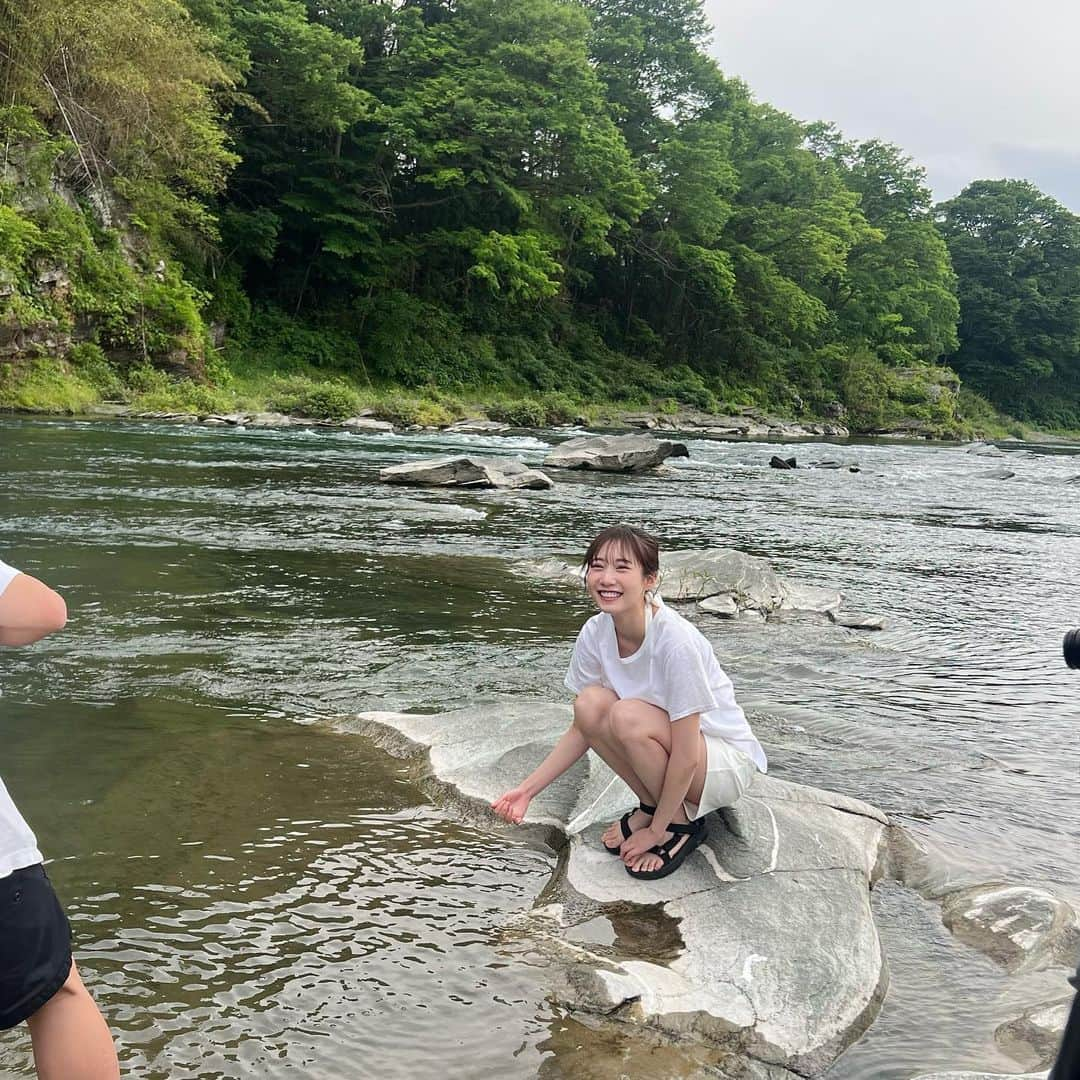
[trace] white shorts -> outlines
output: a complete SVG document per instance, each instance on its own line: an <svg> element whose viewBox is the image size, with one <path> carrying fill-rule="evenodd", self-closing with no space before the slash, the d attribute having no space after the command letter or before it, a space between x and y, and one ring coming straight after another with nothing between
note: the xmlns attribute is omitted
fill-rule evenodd
<svg viewBox="0 0 1080 1080"><path fill-rule="evenodd" d="M707 769L700 804L685 802L684 806L689 820L695 820L714 810L733 805L748 789L758 768L749 756L720 737L703 733L707 754Z"/></svg>

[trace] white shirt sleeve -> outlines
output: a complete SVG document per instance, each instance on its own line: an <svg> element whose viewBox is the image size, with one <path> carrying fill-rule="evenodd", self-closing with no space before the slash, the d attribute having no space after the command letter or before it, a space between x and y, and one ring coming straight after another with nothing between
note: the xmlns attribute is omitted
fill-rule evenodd
<svg viewBox="0 0 1080 1080"><path fill-rule="evenodd" d="M0 594L2 594L13 579L21 572L5 563L0 560Z"/></svg>
<svg viewBox="0 0 1080 1080"><path fill-rule="evenodd" d="M594 645L590 624L586 623L579 632L564 681L565 686L574 694L578 694L587 686L594 685L603 686L601 661Z"/></svg>
<svg viewBox="0 0 1080 1080"><path fill-rule="evenodd" d="M718 705L701 658L691 644L678 644L666 657L659 672L660 694L664 699L662 706L673 722L695 713L709 712L716 709Z"/></svg>

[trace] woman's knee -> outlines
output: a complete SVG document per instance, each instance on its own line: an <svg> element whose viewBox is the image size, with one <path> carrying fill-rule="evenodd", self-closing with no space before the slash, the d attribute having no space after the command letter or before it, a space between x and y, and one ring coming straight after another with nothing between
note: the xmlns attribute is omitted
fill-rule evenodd
<svg viewBox="0 0 1080 1080"><path fill-rule="evenodd" d="M639 699L620 699L609 709L608 722L615 737L621 741L651 737L662 738L669 722L665 713L657 707Z"/></svg>
<svg viewBox="0 0 1080 1080"><path fill-rule="evenodd" d="M573 723L586 736L594 735L606 726L608 713L618 700L614 692L600 686L588 686L581 691L574 700L573 711Z"/></svg>

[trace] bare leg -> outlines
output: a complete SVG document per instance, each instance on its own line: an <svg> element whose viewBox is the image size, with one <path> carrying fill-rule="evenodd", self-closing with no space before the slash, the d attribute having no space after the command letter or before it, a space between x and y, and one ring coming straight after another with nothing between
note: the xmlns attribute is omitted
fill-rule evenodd
<svg viewBox="0 0 1080 1080"><path fill-rule="evenodd" d="M653 805L659 801L666 776L671 750L671 721L665 711L643 701L628 699L619 701L608 713L608 724L613 737L635 774L651 793ZM699 750L697 766L686 796L690 802L700 802L706 773L707 755L703 736L699 736ZM659 869L663 862L658 856L647 853L638 858L629 868L636 870L647 871ZM681 805L672 821L685 824L688 819ZM666 842L672 835L666 833L660 842Z"/></svg>
<svg viewBox="0 0 1080 1080"><path fill-rule="evenodd" d="M93 999L83 984L73 961L68 978L58 992L28 1020L38 1080L119 1080L120 1075L117 1057L111 1034Z"/></svg>
<svg viewBox="0 0 1080 1080"><path fill-rule="evenodd" d="M612 734L608 718L611 709L620 701L613 691L598 687L587 687L574 701L574 723L590 746L627 784L642 803L656 805L649 790L643 784ZM602 843L612 847L624 841L620 826L616 821L602 835ZM636 809L629 820L630 829L634 831L647 825L651 817Z"/></svg>

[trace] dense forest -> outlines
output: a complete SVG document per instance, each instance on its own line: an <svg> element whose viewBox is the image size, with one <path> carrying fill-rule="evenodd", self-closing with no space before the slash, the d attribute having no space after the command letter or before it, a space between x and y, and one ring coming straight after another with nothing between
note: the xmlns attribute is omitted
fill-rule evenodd
<svg viewBox="0 0 1080 1080"><path fill-rule="evenodd" d="M487 396L520 423L568 419L596 400L715 411L755 405L793 417L843 414L854 430L885 430L904 420L944 434L1002 413L1060 427L1080 427L1080 219L1024 180L981 180L935 207L921 167L883 141L851 142L830 123L803 123L761 101L714 62L700 0L124 0L0 0L0 404L74 408L93 399L179 401L188 408L218 409L255 386L268 404L331 416L354 409L365 394L411 393L434 419Z"/></svg>

